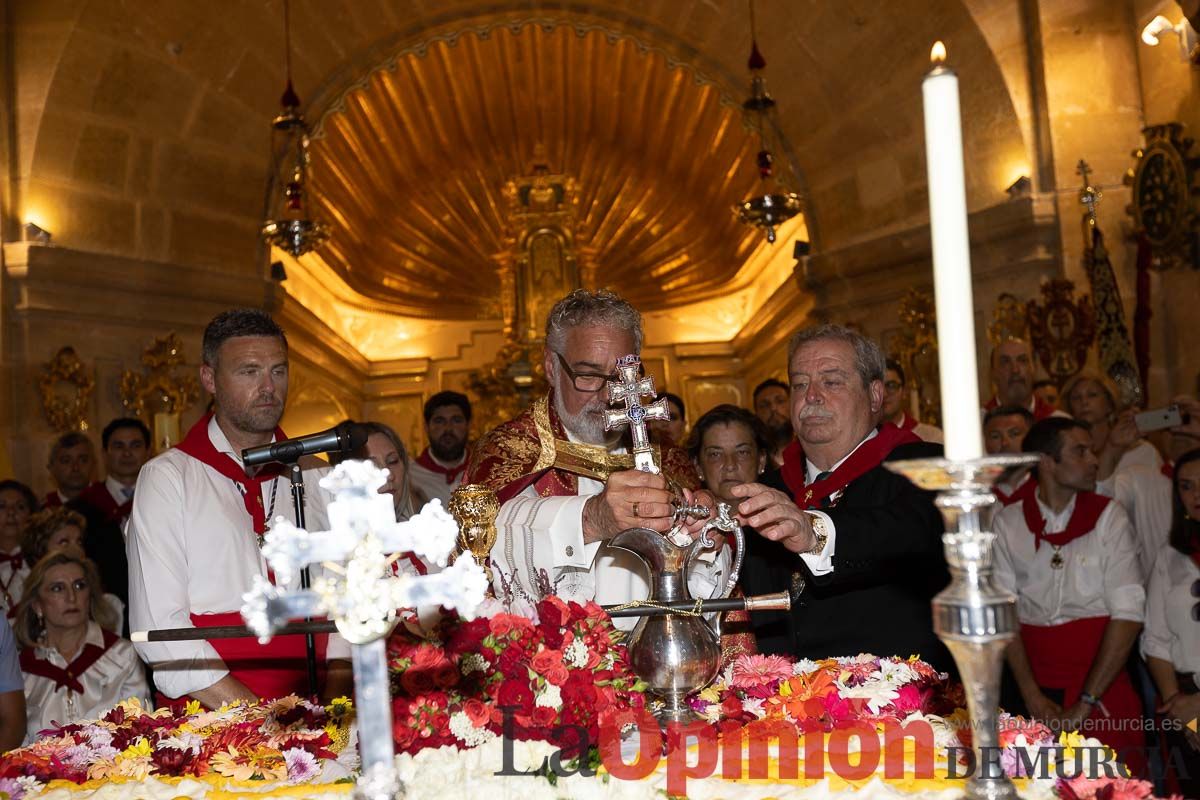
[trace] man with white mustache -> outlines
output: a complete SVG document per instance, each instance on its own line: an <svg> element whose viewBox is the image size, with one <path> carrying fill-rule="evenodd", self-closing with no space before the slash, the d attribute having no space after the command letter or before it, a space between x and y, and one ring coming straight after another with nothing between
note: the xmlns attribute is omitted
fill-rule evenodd
<svg viewBox="0 0 1200 800"><path fill-rule="evenodd" d="M760 535L748 537L741 587L747 595L790 590L794 599L791 611L758 613L750 616L760 651L814 659L870 653L916 654L945 670L953 667L948 653L933 634L930 599L949 582L940 539L945 528L932 496L883 466L884 461L937 456L942 450L893 425L881 425L885 360L880 347L860 334L840 326L826 325L800 331L789 343L790 411L797 439L785 450L783 467L757 482L733 487L731 493L741 499L737 518Z"/></svg>
<svg viewBox="0 0 1200 800"><path fill-rule="evenodd" d="M610 547L606 541L624 529L642 527L669 533L676 497L669 481L681 487L683 498L715 508L711 494L696 490L699 480L686 453L674 447L663 448L659 462L664 474L651 474L627 468L611 471L595 465L625 451L621 431L605 431L608 381L616 380L616 359L642 350L641 314L612 292L577 290L560 300L548 314L543 365L551 390L524 413L482 436L472 455L465 483L486 485L496 491L502 505L497 521L498 539L491 552L497 596L534 604L550 593L578 602L621 603L647 598L649 587L641 561L629 552ZM730 557L727 547L714 559L694 562L688 585L695 597L709 597L727 578ZM631 628L637 619L616 620L619 627ZM689 530L697 531L704 521L693 521Z"/></svg>

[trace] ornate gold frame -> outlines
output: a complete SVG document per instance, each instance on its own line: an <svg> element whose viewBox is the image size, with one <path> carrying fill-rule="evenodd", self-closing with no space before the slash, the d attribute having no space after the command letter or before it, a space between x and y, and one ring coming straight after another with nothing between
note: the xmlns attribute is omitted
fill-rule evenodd
<svg viewBox="0 0 1200 800"><path fill-rule="evenodd" d="M86 367L71 346L64 346L42 368L39 384L43 412L50 425L56 432L85 431L89 428L86 417L95 382L93 371ZM71 396L63 398L56 390L62 383L74 388Z"/></svg>

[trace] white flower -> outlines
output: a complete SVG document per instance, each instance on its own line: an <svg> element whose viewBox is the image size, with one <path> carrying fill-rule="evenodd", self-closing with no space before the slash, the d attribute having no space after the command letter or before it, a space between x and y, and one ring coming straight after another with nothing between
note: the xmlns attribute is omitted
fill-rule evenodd
<svg viewBox="0 0 1200 800"><path fill-rule="evenodd" d="M854 687L848 687L841 683L837 684L840 696L844 699L861 698L867 700L867 706L873 714L878 714L882 708L892 703L899 695L898 689L885 681L873 678L858 686Z"/></svg>
<svg viewBox="0 0 1200 800"><path fill-rule="evenodd" d="M741 701L743 710L752 714L757 718L761 719L765 717L767 712L764 706L764 700L760 698L748 698Z"/></svg>
<svg viewBox="0 0 1200 800"><path fill-rule="evenodd" d="M711 703L700 713L707 723L714 724L718 723L722 717L722 709L720 703Z"/></svg>
<svg viewBox="0 0 1200 800"><path fill-rule="evenodd" d="M537 694L535 701L535 705L541 707L547 707L556 710L562 709L562 697L560 687L547 683L545 687Z"/></svg>
<svg viewBox="0 0 1200 800"><path fill-rule="evenodd" d="M588 659L588 652L585 644L580 639L576 638L571 643L564 651L563 658L564 661L569 667L580 668L586 667Z"/></svg>
<svg viewBox="0 0 1200 800"><path fill-rule="evenodd" d="M487 668L486 660L479 653L467 653L460 659L460 670L463 675L468 675L476 671L481 672L485 672Z"/></svg>
<svg viewBox="0 0 1200 800"><path fill-rule="evenodd" d="M492 740L496 735L485 727L476 728L466 713L459 711L451 715L449 721L449 729L455 737L469 747L473 748Z"/></svg>
<svg viewBox="0 0 1200 800"><path fill-rule="evenodd" d="M184 732L176 736L162 738L155 747L175 749L182 751L190 750L193 755L199 755L203 743L203 739L197 734L188 732Z"/></svg>
<svg viewBox="0 0 1200 800"><path fill-rule="evenodd" d="M28 795L32 795L41 792L44 786L35 776L24 775L16 778L17 782L26 793Z"/></svg>
<svg viewBox="0 0 1200 800"><path fill-rule="evenodd" d="M880 679L886 682L899 686L910 682L916 679L916 674L907 663L888 660L883 660L880 664Z"/></svg>
<svg viewBox="0 0 1200 800"><path fill-rule="evenodd" d="M615 653L610 649L603 657L601 665L602 669L607 670L611 670L615 664Z"/></svg>
<svg viewBox="0 0 1200 800"><path fill-rule="evenodd" d="M793 664L793 674L798 675L810 673L815 671L819 668L816 662L806 658L802 658Z"/></svg>

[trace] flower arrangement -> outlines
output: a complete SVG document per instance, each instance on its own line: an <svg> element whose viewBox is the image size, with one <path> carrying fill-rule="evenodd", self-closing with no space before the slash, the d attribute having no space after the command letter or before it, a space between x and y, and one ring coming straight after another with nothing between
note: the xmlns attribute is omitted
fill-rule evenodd
<svg viewBox="0 0 1200 800"><path fill-rule="evenodd" d="M198 702L178 703L149 712L135 699L123 701L98 720L71 724L43 731L41 740L0 756L0 791L14 800L52 780L64 780L79 784L90 780L137 781L150 777L219 777L236 781L273 781L303 783L315 781L346 744L352 704L344 697L325 708L291 695L271 702L230 704L214 711L203 710Z"/></svg>
<svg viewBox="0 0 1200 800"><path fill-rule="evenodd" d="M394 735L397 752L415 753L426 748L450 745L462 749L476 746L501 735L518 740L551 740L573 757L597 741L601 724L624 712L644 707L644 687L629 667L625 649L608 615L595 602L582 605L551 596L537 604L533 618L505 612L465 621L457 617L446 618L430 633L422 635L403 627L389 639L388 650L393 692Z"/></svg>

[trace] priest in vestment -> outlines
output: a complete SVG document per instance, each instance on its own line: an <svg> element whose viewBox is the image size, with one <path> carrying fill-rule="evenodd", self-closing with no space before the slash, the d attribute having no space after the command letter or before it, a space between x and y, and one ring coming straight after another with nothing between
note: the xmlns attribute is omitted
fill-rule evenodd
<svg viewBox="0 0 1200 800"><path fill-rule="evenodd" d="M650 586L643 563L631 553L608 545L608 540L626 528L643 527L666 533L671 531L675 496L670 480L690 499L699 482L686 453L670 446L661 450L661 475L634 470L617 431L605 431L608 381L614 380L617 358L640 353L642 341L641 314L612 292L576 290L558 302L548 315L544 363L551 390L527 411L483 436L473 451L466 482L485 485L497 492L502 505L497 521L498 537L491 554L498 596L534 603L551 593L576 602L623 603L647 598ZM725 585L730 567L729 547L723 548L695 560L688 585L694 597L708 598ZM698 501L714 508L712 497L702 491ZM631 628L636 619L617 619L618 627ZM704 522L692 521L690 528L696 531Z"/></svg>
<svg viewBox="0 0 1200 800"><path fill-rule="evenodd" d="M953 670L952 659L933 632L930 600L949 583L941 538L945 526L930 494L882 465L888 461L941 455L939 446L922 442L911 432L881 422L885 361L878 344L844 327L827 325L798 332L789 345L790 412L797 439L785 449L783 467L757 482L734 487L730 492L741 499L738 520L760 534L748 538L741 583L746 595L790 590L793 600L790 612L760 612L750 616L760 651L815 659L871 653L882 656L915 654L942 669Z"/></svg>

